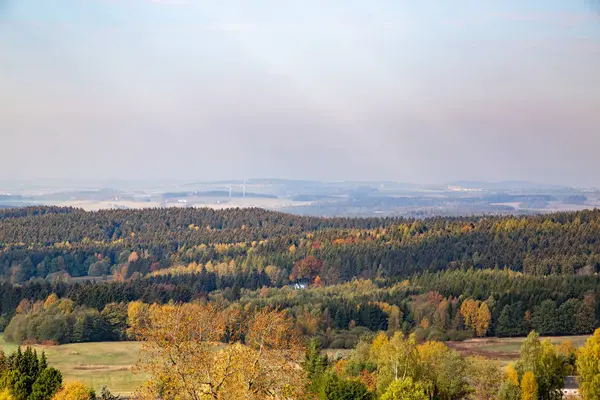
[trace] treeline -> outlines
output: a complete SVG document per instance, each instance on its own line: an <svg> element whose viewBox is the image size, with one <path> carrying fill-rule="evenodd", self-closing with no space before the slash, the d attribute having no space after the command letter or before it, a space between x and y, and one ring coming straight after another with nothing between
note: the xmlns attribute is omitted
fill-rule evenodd
<svg viewBox="0 0 600 400"><path fill-rule="evenodd" d="M180 275L162 275L124 281L94 282L90 281L71 283L64 281L53 282L37 279L22 285L15 285L8 283L0 283L0 331L10 321L21 301L26 300L33 303L45 300L49 295L54 294L61 298L71 299L75 305L90 307L101 311L108 303L130 302L137 300L150 304L155 303L163 304L170 301L179 302L188 302L192 300L206 297L210 293L220 289L227 300L234 301L240 297L242 289L256 290L264 286L270 285L269 277L263 273L253 272L222 276L205 270L199 273Z"/></svg>
<svg viewBox="0 0 600 400"><path fill-rule="evenodd" d="M489 307L491 315L490 335L503 336L523 336L533 329L543 335L558 335L589 334L596 328L600 317L600 279L597 275L591 276L531 276L507 270L479 270L469 269L443 272L434 274L426 273L414 277L410 282L424 291L434 291L447 298L473 298L486 303Z"/></svg>
<svg viewBox="0 0 600 400"><path fill-rule="evenodd" d="M4 337L9 341L19 343L33 343L56 344L88 342L115 341L128 339L127 330L129 326L128 321L128 305L124 303L111 303L105 306L101 312L96 309L75 305L71 299L60 299L55 294L51 294L46 300L32 303L24 299L17 308L16 313L4 331Z"/></svg>
<svg viewBox="0 0 600 400"><path fill-rule="evenodd" d="M208 300L233 307L254 308L279 308L288 310L299 330L306 336L316 336L324 347L350 348L355 346L360 336L368 331L414 332L420 340L461 340L475 336L523 336L532 330L548 335L590 334L598 325L599 317L598 296L599 276L529 276L508 270L461 270L416 275L409 280L396 283L392 280L356 280L342 284L325 286L318 278L305 289L290 286L269 287L271 282L267 272L219 276L216 272L209 272L203 267L200 273L169 274L118 282L51 283L39 280L20 286L0 283L0 304L3 314L2 325L7 327L7 336L18 342L50 340L60 342L107 340L121 340L124 336L108 328L104 317L107 307L138 301L147 304L183 303ZM43 302L52 297L61 298L68 306L42 307ZM73 335L75 320L86 326L86 334L82 336ZM49 325L43 329L28 327ZM303 273L303 267L298 267L298 273ZM69 332L66 336L57 332Z"/></svg>
<svg viewBox="0 0 600 400"><path fill-rule="evenodd" d="M434 218L425 220L300 217L257 209L216 210L187 208L179 209L116 210L89 212L73 209L39 209L6 210L11 217L3 219L0 225L0 275L15 283L23 282L35 277L55 278L57 274L67 274L74 277L112 275L125 279L167 268L191 264L235 263L236 268L262 270L270 266L278 268L282 275L273 285L285 284L297 262L313 256L322 263L319 274L325 284L335 284L358 277L369 278L391 278L410 275L417 272L464 268L508 268L531 275L590 275L600 270L600 214L599 210L523 217Z"/></svg>
<svg viewBox="0 0 600 400"><path fill-rule="evenodd" d="M122 326L117 327L106 319L114 312L133 302L149 304L185 303L197 301L211 301L231 307L287 309L302 335L318 338L322 346L334 348L353 348L362 334L375 331L415 333L419 340L462 340L476 336L524 336L533 329L544 335L590 334L598 325L598 276L538 277L528 276L508 270L466 270L417 275L408 280L396 283L384 280L356 280L343 284L324 286L318 279L305 289L287 286L281 288L269 287L268 274L218 276L203 269L201 273L174 275L161 275L120 282L88 282L73 284L51 284L44 281L36 281L22 287L0 283L0 305L5 306L3 324L8 338L17 342L44 341L68 342L124 339ZM47 307L42 304L54 298L61 298L57 306ZM77 324L85 327L85 334L78 334Z"/></svg>

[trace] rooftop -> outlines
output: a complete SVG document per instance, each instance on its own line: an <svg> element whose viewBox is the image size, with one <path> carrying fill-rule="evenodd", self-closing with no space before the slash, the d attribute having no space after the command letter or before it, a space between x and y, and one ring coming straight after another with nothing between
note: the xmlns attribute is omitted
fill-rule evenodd
<svg viewBox="0 0 600 400"><path fill-rule="evenodd" d="M567 376L565 379L563 386L563 389L578 389L578 386L577 377L573 376Z"/></svg>

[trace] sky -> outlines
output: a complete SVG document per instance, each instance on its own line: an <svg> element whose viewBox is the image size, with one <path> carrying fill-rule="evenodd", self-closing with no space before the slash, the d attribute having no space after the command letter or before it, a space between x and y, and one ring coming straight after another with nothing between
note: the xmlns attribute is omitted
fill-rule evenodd
<svg viewBox="0 0 600 400"><path fill-rule="evenodd" d="M418 183L440 183L455 180L519 180L600 187L600 0L157 0L0 0L0 179L24 180L40 178L202 180L270 178L337 180L389 180Z"/></svg>

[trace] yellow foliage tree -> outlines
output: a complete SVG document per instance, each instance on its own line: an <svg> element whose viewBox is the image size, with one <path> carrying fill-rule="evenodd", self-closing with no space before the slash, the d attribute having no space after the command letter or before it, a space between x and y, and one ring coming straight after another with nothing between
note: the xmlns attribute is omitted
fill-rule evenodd
<svg viewBox="0 0 600 400"><path fill-rule="evenodd" d="M46 298L46 299L44 303L44 310L48 310L49 309L60 301L57 295L53 293Z"/></svg>
<svg viewBox="0 0 600 400"><path fill-rule="evenodd" d="M139 301L135 301L128 304L128 323L129 327L127 331L128 336L133 339L136 338L136 332L139 332L148 321L149 315L149 306L146 304Z"/></svg>
<svg viewBox="0 0 600 400"><path fill-rule="evenodd" d="M319 275L317 275L314 280L313 285L313 286L318 288L321 287L322 287L322 283L321 279Z"/></svg>
<svg viewBox="0 0 600 400"><path fill-rule="evenodd" d="M479 306L478 302L472 299L467 299L461 304L460 312L464 319L466 326L473 328L477 315L478 308Z"/></svg>
<svg viewBox="0 0 600 400"><path fill-rule="evenodd" d="M0 400L14 400L14 398L11 394L9 390L10 389L5 388L4 390L0 391Z"/></svg>
<svg viewBox="0 0 600 400"><path fill-rule="evenodd" d="M512 363L507 366L505 375L505 379L510 382L515 386L519 386L519 380L517 371L515 369L513 364Z"/></svg>
<svg viewBox="0 0 600 400"><path fill-rule="evenodd" d="M523 376L521 380L521 400L538 400L538 389L534 373L530 371L526 371Z"/></svg>
<svg viewBox="0 0 600 400"><path fill-rule="evenodd" d="M474 322L474 329L477 336L481 337L485 336L489 328L491 321L491 314L487 305L485 302L482 302L480 306L478 307L476 315Z"/></svg>
<svg viewBox="0 0 600 400"><path fill-rule="evenodd" d="M415 375L419 357L418 353L416 336L412 333L407 339L402 332L396 332L389 341L385 335L381 333L375 338L372 344L370 353L377 366L378 379L377 383L379 391L383 392L395 379L404 379L407 377Z"/></svg>
<svg viewBox="0 0 600 400"><path fill-rule="evenodd" d="M89 400L90 398L91 390L82 383L78 381L74 381L65 384L61 390L55 394L52 400Z"/></svg>
<svg viewBox="0 0 600 400"><path fill-rule="evenodd" d="M580 378L580 388L584 400L600 399L600 329L597 329L592 337L588 338L585 345L579 351L577 356L576 365Z"/></svg>

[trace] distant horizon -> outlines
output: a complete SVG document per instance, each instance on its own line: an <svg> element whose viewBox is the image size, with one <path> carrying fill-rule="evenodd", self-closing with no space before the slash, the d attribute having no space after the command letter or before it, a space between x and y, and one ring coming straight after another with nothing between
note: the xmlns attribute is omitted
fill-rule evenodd
<svg viewBox="0 0 600 400"><path fill-rule="evenodd" d="M138 179L118 178L50 178L0 179L0 184L53 184L57 185L66 184L92 185L118 183L122 184L137 183L153 184L190 185L226 185L230 184L239 185L267 181L297 183L334 184L390 184L423 187L435 186L439 187L473 185L513 185L520 185L543 188L553 187L560 188L587 189L598 187L594 186L581 186L556 182L540 182L529 180L516 179L488 180L457 179L448 181L432 182L404 181L384 179L374 179L370 180L360 179L350 179L332 180L315 178L311 179L278 178L270 177L252 177L244 179L240 178L207 180L199 179L160 179L142 178ZM113 189L109 185L98 189Z"/></svg>

